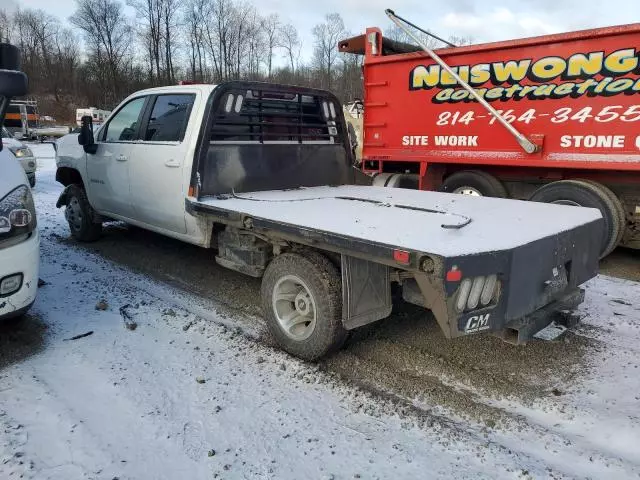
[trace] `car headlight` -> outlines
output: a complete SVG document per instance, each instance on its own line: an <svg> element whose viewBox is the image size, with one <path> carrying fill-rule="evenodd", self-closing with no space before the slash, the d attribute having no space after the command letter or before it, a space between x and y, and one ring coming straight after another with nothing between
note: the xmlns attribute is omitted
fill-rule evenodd
<svg viewBox="0 0 640 480"><path fill-rule="evenodd" d="M27 234L33 231L37 226L35 207L31 192L28 187L22 185L12 191L0 200L0 241L4 240L11 237Z"/></svg>
<svg viewBox="0 0 640 480"><path fill-rule="evenodd" d="M31 150L27 147L9 147L10 151L18 158L29 157L33 157L33 154Z"/></svg>

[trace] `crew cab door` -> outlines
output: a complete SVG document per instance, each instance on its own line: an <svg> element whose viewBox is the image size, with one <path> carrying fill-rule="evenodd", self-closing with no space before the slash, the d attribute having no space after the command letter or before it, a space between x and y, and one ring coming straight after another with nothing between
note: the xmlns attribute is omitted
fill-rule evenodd
<svg viewBox="0 0 640 480"><path fill-rule="evenodd" d="M184 92L166 94L160 94L152 96L147 106L142 125L141 139L132 148L130 167L130 177L132 201L136 219L149 225L178 233L186 233L185 204L186 189L185 172L187 158L193 157L193 152L189 153L189 135L198 130L198 126L189 121L196 97L195 93Z"/></svg>
<svg viewBox="0 0 640 480"><path fill-rule="evenodd" d="M130 163L131 149L138 135L140 120L148 97L138 97L131 100L121 107L100 132L97 141L97 149L95 154L87 154L87 175L89 182L87 192L92 206L100 213L112 214L127 218L134 218L130 190Z"/></svg>

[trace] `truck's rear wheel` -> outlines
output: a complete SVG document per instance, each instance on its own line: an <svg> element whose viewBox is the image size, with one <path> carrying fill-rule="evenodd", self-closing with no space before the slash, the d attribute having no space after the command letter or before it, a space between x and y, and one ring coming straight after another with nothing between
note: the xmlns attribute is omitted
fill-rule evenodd
<svg viewBox="0 0 640 480"><path fill-rule="evenodd" d="M93 210L82 187L76 185L69 187L67 198L67 204L65 210L65 215L72 235L76 240L84 242L89 242L97 240L101 236L102 228L102 224L93 222Z"/></svg>
<svg viewBox="0 0 640 480"><path fill-rule="evenodd" d="M577 180L563 180L547 184L535 191L529 200L540 202L576 206L580 206L599 209L603 217L604 223L604 230L602 236L600 258L606 257L615 247L619 239L620 224L617 209L613 201L603 189L590 183Z"/></svg>
<svg viewBox="0 0 640 480"><path fill-rule="evenodd" d="M503 184L495 177L485 172L477 170L468 170L454 173L445 179L440 187L440 191L444 192L477 196L482 196L502 198L506 198L508 195L507 191Z"/></svg>
<svg viewBox="0 0 640 480"><path fill-rule="evenodd" d="M268 266L263 277L261 293L265 320L270 331L280 346L289 353L303 359L312 361L340 348L346 339L347 333L342 324L342 295L340 275L335 266L327 259L319 254L310 252L303 254L285 253L275 258Z"/></svg>

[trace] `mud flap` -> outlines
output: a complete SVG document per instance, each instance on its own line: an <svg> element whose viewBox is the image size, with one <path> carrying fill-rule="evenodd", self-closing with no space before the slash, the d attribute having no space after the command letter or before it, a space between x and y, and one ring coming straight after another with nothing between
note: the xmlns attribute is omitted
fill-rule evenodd
<svg viewBox="0 0 640 480"><path fill-rule="evenodd" d="M392 308L390 281L390 270L387 266L345 255L341 255L342 275L343 313L343 324L346 329L352 329L386 318L391 314Z"/></svg>

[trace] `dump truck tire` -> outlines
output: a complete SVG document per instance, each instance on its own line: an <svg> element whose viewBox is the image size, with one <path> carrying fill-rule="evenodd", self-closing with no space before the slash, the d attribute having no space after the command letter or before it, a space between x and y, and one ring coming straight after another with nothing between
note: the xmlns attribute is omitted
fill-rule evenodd
<svg viewBox="0 0 640 480"><path fill-rule="evenodd" d="M85 190L79 186L75 185L68 188L67 203L65 210L65 214L72 236L77 240L83 242L91 242L99 239L102 232L102 224L93 222L94 212L87 198Z"/></svg>
<svg viewBox="0 0 640 480"><path fill-rule="evenodd" d="M267 326L278 344L288 353L308 361L314 361L340 348L347 337L347 332L342 325L342 296L341 277L336 267L326 257L314 252L305 252L304 254L286 253L276 257L268 266L263 277L261 293L264 315Z"/></svg>
<svg viewBox="0 0 640 480"><path fill-rule="evenodd" d="M614 247L615 248L619 245L624 235L626 228L626 213L623 204L616 194L611 189L600 183L592 180L578 179L581 181L590 184L599 189L610 199L615 208L619 229L618 235Z"/></svg>
<svg viewBox="0 0 640 480"><path fill-rule="evenodd" d="M454 173L444 180L439 190L443 192L452 193L501 198L505 198L509 195L503 184L495 177L485 172L477 170L467 170Z"/></svg>
<svg viewBox="0 0 640 480"><path fill-rule="evenodd" d="M533 201L596 208L601 212L604 222L604 230L602 235L600 257L602 258L609 254L616 246L620 227L615 204L604 191L593 184L577 180L563 180L547 184L536 190L529 200Z"/></svg>

